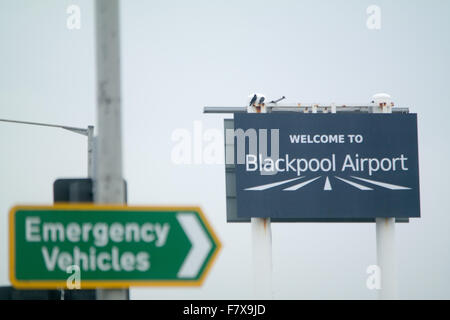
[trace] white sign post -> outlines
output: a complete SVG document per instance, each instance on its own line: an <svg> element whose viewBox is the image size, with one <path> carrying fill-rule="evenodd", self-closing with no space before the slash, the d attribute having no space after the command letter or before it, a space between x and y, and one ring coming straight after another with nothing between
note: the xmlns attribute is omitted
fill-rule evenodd
<svg viewBox="0 0 450 320"><path fill-rule="evenodd" d="M377 263L381 273L381 287L379 291L379 300L393 300L398 298L397 293L397 272L395 242L395 218L376 218L376 235L377 257ZM386 94L378 94L373 97L374 108L373 106L373 113L392 113L392 108L391 97Z"/></svg>
<svg viewBox="0 0 450 320"><path fill-rule="evenodd" d="M118 0L96 0L96 19L97 78L97 108L98 136L97 155L98 159L95 170L94 198L97 203L108 203L119 204L124 202L125 194L122 172L122 158L121 111L120 78L120 51L119 4ZM98 300L128 300L128 288L112 290L97 289Z"/></svg>
<svg viewBox="0 0 450 320"><path fill-rule="evenodd" d="M251 218L252 248L253 270L255 297L262 300L268 300L273 298L272 293L272 243L271 222L270 218ZM258 113L257 107L259 109L259 113L268 113L265 105L260 107L250 106L246 109L248 113Z"/></svg>

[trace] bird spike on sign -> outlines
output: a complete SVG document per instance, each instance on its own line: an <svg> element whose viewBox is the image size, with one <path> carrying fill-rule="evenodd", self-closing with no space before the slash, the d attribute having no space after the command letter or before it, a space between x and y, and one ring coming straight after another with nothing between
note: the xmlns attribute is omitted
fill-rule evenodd
<svg viewBox="0 0 450 320"><path fill-rule="evenodd" d="M253 93L248 96L249 100L250 99L248 104L247 111L249 113L266 113L266 106L265 102L267 97L263 94L257 93ZM273 100L268 103L270 104L276 104L286 98L287 97L283 96L277 100Z"/></svg>
<svg viewBox="0 0 450 320"><path fill-rule="evenodd" d="M272 104L276 104L281 101L287 98L284 96L282 96L282 97L276 100L273 100L269 102Z"/></svg>
<svg viewBox="0 0 450 320"><path fill-rule="evenodd" d="M264 103L266 98L265 95L259 93L255 93L250 95L249 94L250 101L248 106L247 111L251 113L265 113L266 109L265 103Z"/></svg>

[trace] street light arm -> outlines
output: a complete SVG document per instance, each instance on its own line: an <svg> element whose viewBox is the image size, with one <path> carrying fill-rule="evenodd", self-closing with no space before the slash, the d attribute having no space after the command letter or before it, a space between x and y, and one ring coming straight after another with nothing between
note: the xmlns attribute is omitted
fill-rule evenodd
<svg viewBox="0 0 450 320"><path fill-rule="evenodd" d="M73 132L86 136L88 136L88 129L84 128L80 128L67 126L54 124L40 123L36 122L22 121L6 119L0 119L1 122L7 122L12 123L25 124L39 126L52 127L64 129Z"/></svg>
<svg viewBox="0 0 450 320"><path fill-rule="evenodd" d="M88 130L86 129L81 128L77 128L71 127L61 126L61 128L72 132L80 134L86 136L88 136Z"/></svg>
<svg viewBox="0 0 450 320"><path fill-rule="evenodd" d="M36 122L22 121L6 119L1 119L0 117L0 122L16 123L21 124L25 124L39 126L51 127L58 128L66 130L82 135L86 136L88 141L88 177L94 178L94 137L94 126L90 125L86 128L80 128L68 126L54 124L40 123Z"/></svg>

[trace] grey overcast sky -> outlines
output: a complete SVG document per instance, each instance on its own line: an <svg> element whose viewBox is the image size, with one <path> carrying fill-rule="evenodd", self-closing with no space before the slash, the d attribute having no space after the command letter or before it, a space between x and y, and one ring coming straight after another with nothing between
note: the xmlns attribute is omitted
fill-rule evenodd
<svg viewBox="0 0 450 320"><path fill-rule="evenodd" d="M182 127L192 132L195 120L201 121L204 129L222 129L224 116L201 114L204 105L243 105L251 92L263 92L271 99L284 95L292 102L368 102L375 92L389 92L397 104L418 114L421 198L422 218L397 226L397 240L400 299L450 298L450 230L449 179L450 150L448 120L450 116L450 41L450 2L445 0L406 0L232 1L149 1L121 0L121 29L124 174L128 182L129 204L193 204L201 206L223 243L223 249L202 288L142 288L130 290L133 299L183 298L188 299L252 299L250 225L226 224L224 169L222 165L176 165L171 161L172 131ZM0 118L5 118L83 126L96 123L93 1L86 0L0 0ZM366 288L366 267L376 263L375 226L371 224L273 224L274 297L280 299L347 299L375 299L377 293ZM7 213L11 206L20 203L48 204L52 202L52 183L58 177L81 177L86 175L86 138L62 130L0 123L0 285L8 285ZM366 9L371 3L381 7L381 30L368 30ZM72 3L81 8L81 30L67 30L67 8Z"/></svg>

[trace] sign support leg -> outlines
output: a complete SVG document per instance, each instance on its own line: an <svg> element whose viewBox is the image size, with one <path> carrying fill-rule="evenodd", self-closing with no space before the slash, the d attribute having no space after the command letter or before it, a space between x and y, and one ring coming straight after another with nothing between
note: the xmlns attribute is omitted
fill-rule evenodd
<svg viewBox="0 0 450 320"><path fill-rule="evenodd" d="M268 300L272 299L272 246L271 223L270 218L251 218L252 248L253 270L254 282L255 298L263 300ZM267 113L267 107L263 104L254 105L256 104L248 106L247 111L249 113Z"/></svg>
<svg viewBox="0 0 450 320"><path fill-rule="evenodd" d="M253 271L255 295L257 299L266 300L272 299L272 247L271 224L270 218L251 218L253 263Z"/></svg>
<svg viewBox="0 0 450 320"><path fill-rule="evenodd" d="M395 218L376 218L376 234L377 256L377 262L381 272L381 287L379 291L379 300L392 300L397 299L397 283L395 237Z"/></svg>
<svg viewBox="0 0 450 320"><path fill-rule="evenodd" d="M379 291L379 300L393 300L398 299L397 292L397 274L395 240L395 218L376 218L376 234L377 256L377 264L380 269L381 281L381 287ZM392 106L390 95L385 95L379 99L375 95L373 99L374 101L373 113L392 113Z"/></svg>

